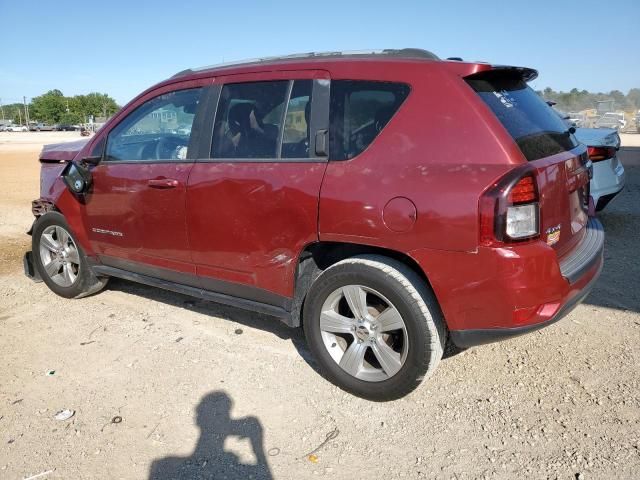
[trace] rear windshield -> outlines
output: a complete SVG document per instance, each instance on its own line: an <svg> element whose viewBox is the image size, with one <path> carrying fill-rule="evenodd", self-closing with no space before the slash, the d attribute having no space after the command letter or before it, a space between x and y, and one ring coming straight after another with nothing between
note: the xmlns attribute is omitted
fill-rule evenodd
<svg viewBox="0 0 640 480"><path fill-rule="evenodd" d="M577 146L577 141L568 131L568 127L544 100L518 76L492 73L486 73L466 78L467 83L471 86L494 113L518 145L527 160L531 161L546 157L572 149Z"/></svg>

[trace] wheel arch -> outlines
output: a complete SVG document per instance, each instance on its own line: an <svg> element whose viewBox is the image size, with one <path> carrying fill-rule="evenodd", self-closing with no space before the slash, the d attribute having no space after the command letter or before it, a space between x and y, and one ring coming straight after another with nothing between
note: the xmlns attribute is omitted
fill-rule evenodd
<svg viewBox="0 0 640 480"><path fill-rule="evenodd" d="M302 327L302 313L306 296L313 282L324 270L338 262L358 255L375 254L391 258L404 264L418 275L433 292L431 283L423 270L413 258L402 252L372 245L342 242L327 242L321 241L309 244L304 248L298 258L295 274L294 296L292 302L290 326L295 327Z"/></svg>
<svg viewBox="0 0 640 480"><path fill-rule="evenodd" d="M69 190L65 188L56 199L42 197L32 202L32 212L35 218L34 223L47 214L51 212L56 212L60 214L64 217L76 240L88 256L95 256L89 240L85 220L81 206L81 201L76 198ZM33 230L32 226L29 232Z"/></svg>

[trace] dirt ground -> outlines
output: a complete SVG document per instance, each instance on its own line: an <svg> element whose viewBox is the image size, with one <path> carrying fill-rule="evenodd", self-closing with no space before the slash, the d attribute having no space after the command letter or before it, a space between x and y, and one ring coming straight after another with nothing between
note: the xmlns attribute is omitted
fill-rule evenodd
<svg viewBox="0 0 640 480"><path fill-rule="evenodd" d="M328 383L317 372L299 331L290 331L274 319L114 279L103 293L81 300L65 300L54 295L41 283L33 283L22 275L21 257L31 242L24 232L31 224L30 201L38 196L38 145L56 138L75 139L78 134L6 134L0 139L0 319L0 479L22 479L42 473L45 479L246 478L304 479L317 477L361 479L427 478L464 479L489 478L640 479L640 260L640 148L626 148L619 154L627 170L627 187L600 217L607 231L605 268L594 292L566 319L539 332L497 344L475 348L444 360L432 378L407 398L382 405L352 397ZM64 422L53 418L62 409L75 410L75 415ZM624 135L623 146L640 140L640 135Z"/></svg>

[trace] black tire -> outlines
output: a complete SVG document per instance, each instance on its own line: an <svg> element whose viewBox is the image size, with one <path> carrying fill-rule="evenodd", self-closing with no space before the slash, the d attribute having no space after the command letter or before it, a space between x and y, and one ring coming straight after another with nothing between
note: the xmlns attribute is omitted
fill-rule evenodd
<svg viewBox="0 0 640 480"><path fill-rule="evenodd" d="M403 397L416 388L422 380L430 375L441 360L446 342L445 322L435 296L423 279L403 263L380 255L363 255L341 261L328 268L315 280L306 297L303 314L304 331L309 346L326 378L339 387L359 397L374 401L389 401ZM398 372L381 381L368 381L357 378L346 371L333 359L324 343L320 326L320 318L323 305L330 295L338 289L349 285L358 285L375 290L388 299L401 316L406 328L408 348L404 362Z"/></svg>
<svg viewBox="0 0 640 480"><path fill-rule="evenodd" d="M104 288L108 281L108 277L97 277L89 266L86 255L77 242L63 215L57 212L49 212L39 218L35 224L32 233L32 253L35 268L44 282L53 292L62 297L67 298L81 298L96 293ZM40 249L43 233L47 228L53 226L61 227L68 233L77 249L79 258L79 262L75 279L71 285L67 286L60 285L54 281L44 268Z"/></svg>

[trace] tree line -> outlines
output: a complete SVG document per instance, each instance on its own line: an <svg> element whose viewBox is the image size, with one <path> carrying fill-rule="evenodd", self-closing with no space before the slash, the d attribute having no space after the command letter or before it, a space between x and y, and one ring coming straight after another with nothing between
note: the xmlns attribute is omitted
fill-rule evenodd
<svg viewBox="0 0 640 480"><path fill-rule="evenodd" d="M607 93L592 93L585 90L579 90L574 88L568 92L555 91L549 87L543 90L536 92L548 101L550 100L556 102L558 108L567 112L574 112L596 108L596 102L600 101L613 100L615 103L615 110L620 110L628 112L640 110L640 88L636 88L630 89L626 95L622 92L618 90L613 90Z"/></svg>
<svg viewBox="0 0 640 480"><path fill-rule="evenodd" d="M120 109L115 100L107 94L94 92L86 95L76 95L72 97L64 96L60 90L54 89L34 98L27 105L30 121L42 122L50 124L80 124L89 122L89 116L98 117L109 117ZM23 103L14 103L2 106L4 118L12 120L16 123L25 123L25 109Z"/></svg>

